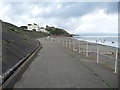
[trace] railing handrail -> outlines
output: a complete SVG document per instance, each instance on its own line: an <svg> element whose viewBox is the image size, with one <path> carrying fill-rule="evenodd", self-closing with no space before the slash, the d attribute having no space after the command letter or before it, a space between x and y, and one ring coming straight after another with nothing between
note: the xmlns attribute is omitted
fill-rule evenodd
<svg viewBox="0 0 120 90"><path fill-rule="evenodd" d="M61 37L61 38L59 37L60 40L62 40L63 43L63 46L68 47L70 48L70 46L66 44L70 44L70 43L68 43L69 42L69 40L67 40L68 39L72 40L72 42L70 41L72 46L71 48L73 49L74 52L76 50L76 46L75 45L77 43L78 46L80 44L81 45L81 43L79 43L79 42L85 42L86 43L86 46L84 46L84 48L82 48L79 46L77 48L79 48L78 50L84 49L87 57L89 56L89 54L88 55L89 51L95 52L97 54L97 63L100 63L98 62L99 61L99 55L101 55L109 58L115 61L115 73L117 73L117 63L118 63L118 61L120 61L118 58L118 53L119 53L117 49L120 49L116 47L108 46L108 47L115 48L116 50L114 51L116 54L115 54L116 56L115 57L109 56L109 55L105 55L100 53L101 51L100 48L98 46L102 45L102 46L107 46L107 45L103 45L98 43L90 42L89 41L84 41L84 40L78 40L74 38L71 38L71 37ZM89 50L88 45L90 44L91 45L94 44L94 46L96 46L96 50L93 49L93 50ZM73 42L73 40L76 40ZM57 38L54 38L57 39ZM78 43L77 42L78 42ZM87 42L87 43L86 42ZM103 51L103 50L102 51ZM83 51L82 52L83 52ZM106 52L106 51L105 52Z"/></svg>

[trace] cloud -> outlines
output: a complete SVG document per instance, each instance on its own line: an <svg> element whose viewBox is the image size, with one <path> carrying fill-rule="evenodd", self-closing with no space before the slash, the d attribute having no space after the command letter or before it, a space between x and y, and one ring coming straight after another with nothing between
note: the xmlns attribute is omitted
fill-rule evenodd
<svg viewBox="0 0 120 90"><path fill-rule="evenodd" d="M117 22L118 16L117 18L118 7L117 2L77 2L7 2L5 3L0 3L0 8L4 8L3 7L5 8L1 10L0 19L3 19L1 20L6 21L15 24L19 26L23 25L27 25L29 23L36 23L40 25L41 26L50 25L65 29L69 32L72 33L73 33L96 32L100 33L103 32L105 33L112 32L112 33L117 32Z"/></svg>
<svg viewBox="0 0 120 90"><path fill-rule="evenodd" d="M110 14L117 13L117 9L118 9L117 3L113 2L115 3L111 2L113 3L110 2L106 3L99 2L101 3L95 2L89 2L85 3L87 2L83 2L77 3L79 2L72 3L74 2L70 3L66 2L61 2L63 3L59 3L57 6L55 3L47 5L46 5L50 10L50 12L46 13L44 10L43 15L40 15L40 16L48 18L55 17L64 18L73 17L77 17L82 16L86 14L90 13L94 11L96 11L100 9L104 9L102 8L106 9L106 13ZM51 7L52 5L52 9L50 9Z"/></svg>
<svg viewBox="0 0 120 90"><path fill-rule="evenodd" d="M11 8L10 4L9 4L2 2L0 4L1 11L0 9L0 18L1 18L6 15L7 11ZM5 4L7 6L4 6ZM3 8L4 7L4 10Z"/></svg>
<svg viewBox="0 0 120 90"><path fill-rule="evenodd" d="M81 3L75 2L56 2L58 3L54 2L46 2L38 3L40 2L36 3L38 2L31 3L33 2L26 3L20 2L12 2L14 3L9 3L10 7L11 5L11 9L8 13L7 11L7 14L15 15L13 14L20 14L18 15L29 13L31 15L38 17L48 18L55 17L65 18L70 17L77 17L82 16L86 14L90 13L96 10L102 9L104 8L108 14L111 13L117 13L117 11L118 7L117 2L107 2L109 3L103 2L79 2ZM43 13L40 13L41 12Z"/></svg>
<svg viewBox="0 0 120 90"><path fill-rule="evenodd" d="M98 11L84 16L79 18L78 22L79 24L78 25L75 29L76 30L72 33L118 33L118 15L116 14L109 14L109 15L104 12L104 10L100 9L102 10L98 10ZM83 22L81 23L83 24L79 23L79 22Z"/></svg>

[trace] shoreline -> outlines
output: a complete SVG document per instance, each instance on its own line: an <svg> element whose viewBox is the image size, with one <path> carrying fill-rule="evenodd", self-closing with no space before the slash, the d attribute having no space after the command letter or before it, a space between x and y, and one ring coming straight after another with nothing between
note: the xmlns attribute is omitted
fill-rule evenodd
<svg viewBox="0 0 120 90"><path fill-rule="evenodd" d="M88 58L97 62L97 56L99 55L98 59L99 64L105 65L105 67L111 68L112 71L114 71L115 67L114 69L115 65L115 60L117 60L119 60L119 61L118 61L119 64L120 59L119 59L118 55L119 57L120 53L118 51L117 54L117 59L116 59L116 52L118 48L116 50L116 47L115 47L104 45L97 43L90 42L82 40L79 40L72 37L73 38L69 37L55 37L57 38L52 38L53 42L55 40L59 41L57 42L68 48L81 54L82 54ZM99 47L99 54L98 53L98 45Z"/></svg>
<svg viewBox="0 0 120 90"><path fill-rule="evenodd" d="M115 35L111 36L107 35L100 35L96 36L98 35L94 36L96 35L92 36L86 35L81 35L82 38L83 37L120 37L120 36ZM76 37L80 37L80 36L74 36Z"/></svg>
<svg viewBox="0 0 120 90"><path fill-rule="evenodd" d="M96 43L95 41L91 40L80 39L75 37L72 38L79 40L80 41L85 41L91 43L100 44L101 45L108 46L116 48L120 48L118 44L118 43L117 41L117 46L115 43L113 47L113 45L109 45L109 42L103 43L100 42Z"/></svg>
<svg viewBox="0 0 120 90"><path fill-rule="evenodd" d="M80 44L85 45L86 47L87 43L89 43L89 46L93 45L93 46L99 45L101 47L102 51L99 52L103 52L103 51L112 52L111 54L115 54L115 53L112 53L116 51L116 48L119 49L118 47L113 47L113 46L105 45L100 43L90 42L85 40L80 40L73 37L60 37L60 38L66 39L67 38L68 40L71 40L72 43L72 40L75 40L75 42L76 42L78 50L80 48L78 47L79 46L78 44L79 44L79 41L83 43ZM96 47L93 47L91 49L94 49L95 51ZM87 49L85 47L82 48ZM58 39L59 37L57 37ZM55 39L55 38L52 38ZM66 43L69 44L69 43ZM68 41L69 42L69 41ZM111 50L110 49L111 49ZM119 53L119 52L118 53Z"/></svg>

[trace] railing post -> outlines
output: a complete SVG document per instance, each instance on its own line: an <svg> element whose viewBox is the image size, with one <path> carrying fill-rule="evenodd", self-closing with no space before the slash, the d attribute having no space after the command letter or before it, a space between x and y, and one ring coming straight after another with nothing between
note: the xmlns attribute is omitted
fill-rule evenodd
<svg viewBox="0 0 120 90"><path fill-rule="evenodd" d="M73 38L73 52L75 49L75 43Z"/></svg>
<svg viewBox="0 0 120 90"><path fill-rule="evenodd" d="M64 37L63 39L63 47L64 45Z"/></svg>
<svg viewBox="0 0 120 90"><path fill-rule="evenodd" d="M80 40L79 42L79 54L80 52Z"/></svg>
<svg viewBox="0 0 120 90"><path fill-rule="evenodd" d="M66 48L67 46L67 37L66 39Z"/></svg>
<svg viewBox="0 0 120 90"><path fill-rule="evenodd" d="M61 39L59 39L59 45L61 43Z"/></svg>
<svg viewBox="0 0 120 90"><path fill-rule="evenodd" d="M118 61L118 48L116 48L116 56L115 65L115 69L114 73L117 73L117 69Z"/></svg>
<svg viewBox="0 0 120 90"><path fill-rule="evenodd" d="M86 53L86 57L88 57L88 41L87 44Z"/></svg>
<svg viewBox="0 0 120 90"><path fill-rule="evenodd" d="M99 63L99 44L97 44L97 63Z"/></svg>
<svg viewBox="0 0 120 90"><path fill-rule="evenodd" d="M71 45L71 40L69 40L69 48L71 48L70 43Z"/></svg>
<svg viewBox="0 0 120 90"><path fill-rule="evenodd" d="M60 44L62 44L62 37L60 40Z"/></svg>

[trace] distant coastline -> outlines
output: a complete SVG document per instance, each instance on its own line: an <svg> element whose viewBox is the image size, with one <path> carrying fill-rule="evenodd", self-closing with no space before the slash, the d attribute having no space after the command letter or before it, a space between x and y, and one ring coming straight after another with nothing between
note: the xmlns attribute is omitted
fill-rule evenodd
<svg viewBox="0 0 120 90"><path fill-rule="evenodd" d="M71 34L74 36L87 36L94 37L98 36L96 37L100 36L98 37L104 37L102 36L107 37L115 37L120 35L120 32L119 34L117 33L81 33L79 34Z"/></svg>
<svg viewBox="0 0 120 90"><path fill-rule="evenodd" d="M118 47L118 44L119 40L117 35L110 35L112 36L108 35L101 35L97 36L99 35L93 36L89 36L85 35L81 36L83 35L79 36L73 36L75 39L80 40L86 41L94 43L96 43L97 40L97 43L104 45L115 47ZM120 37L120 36L119 35L119 37Z"/></svg>
<svg viewBox="0 0 120 90"><path fill-rule="evenodd" d="M86 35L80 35L78 36L73 36L76 37L120 37L120 36L116 35L92 35L94 36Z"/></svg>

